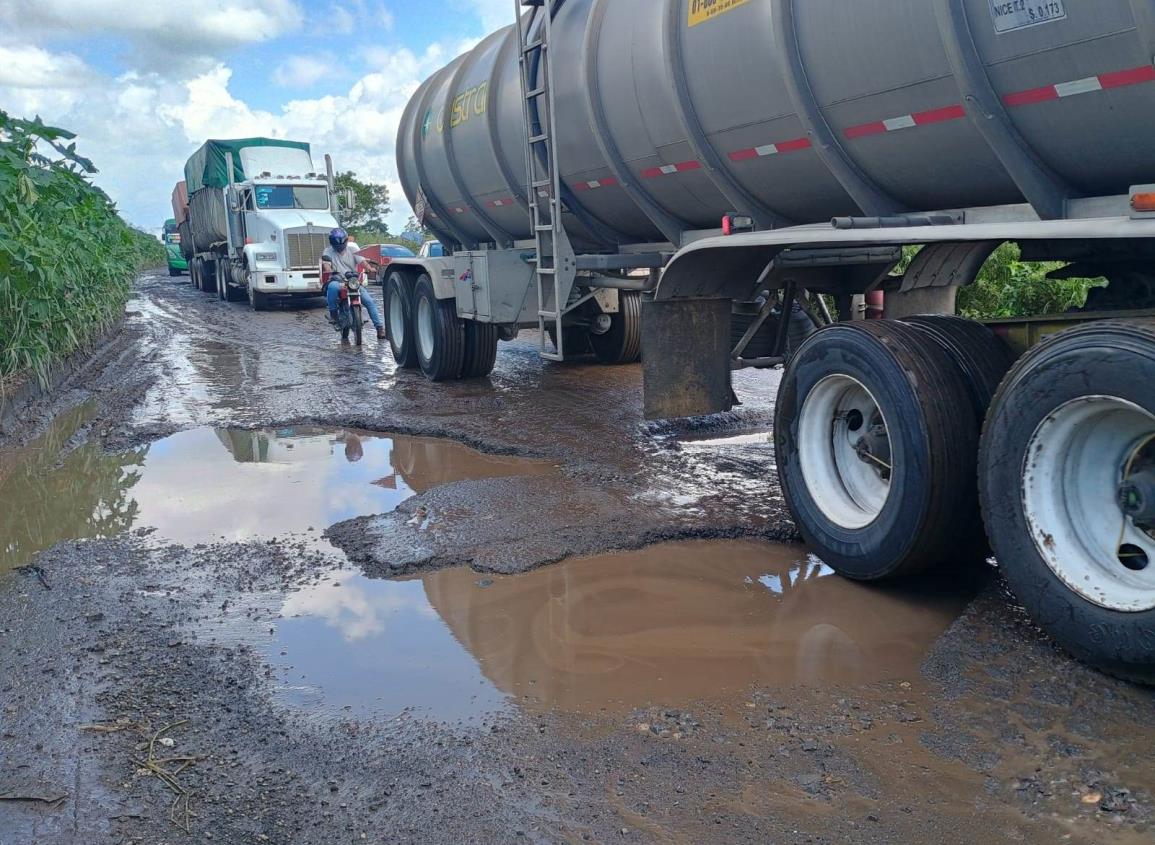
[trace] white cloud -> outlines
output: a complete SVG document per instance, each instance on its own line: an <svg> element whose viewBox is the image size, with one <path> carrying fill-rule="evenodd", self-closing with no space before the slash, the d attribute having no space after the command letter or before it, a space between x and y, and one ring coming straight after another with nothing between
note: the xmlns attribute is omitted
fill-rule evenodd
<svg viewBox="0 0 1155 845"><path fill-rule="evenodd" d="M478 18L486 34L513 23L515 19L513 0L456 0L457 4Z"/></svg>
<svg viewBox="0 0 1155 845"><path fill-rule="evenodd" d="M293 88L298 87L309 87L333 74L333 68L328 64L310 56L295 56L278 66L273 73L273 79L275 83L283 87Z"/></svg>
<svg viewBox="0 0 1155 845"><path fill-rule="evenodd" d="M329 96L291 99L272 108L257 108L236 95L227 58L165 54L169 38L179 33L173 14L143 1L134 7L103 0L0 0L0 105L19 117L40 114L45 121L77 132L78 149L101 169L96 181L114 198L129 221L150 229L171 214L167 204L172 184L180 179L188 156L207 138L261 135L310 141L317 159L330 152L339 168L389 186L392 199L391 229L399 231L410 214L397 177L394 147L397 128L408 99L424 79L513 15L511 0L451 0L464 19L485 22L474 30L478 37L440 41L414 48L374 38L353 38L359 49L351 64L362 64L361 78L341 84L336 67L330 76L306 51L278 52L284 62L272 75L286 90L322 82L330 88ZM304 3L310 18L304 23L298 3L286 0L199 0L199 33L230 31L234 41L281 37L302 27L313 28L329 2ZM100 49L114 49L118 37L136 45L134 69L115 77L99 75L73 54L45 50L46 45L69 36L95 38ZM355 18L358 33L364 28L378 34L394 18L387 5L373 0L346 0L340 5ZM16 39L6 23L21 20ZM243 18L245 33L235 30Z"/></svg>
<svg viewBox="0 0 1155 845"><path fill-rule="evenodd" d="M21 44L56 39L92 39L106 35L126 41L133 66L138 70L162 73L171 76L211 68L212 61L246 45L274 40L297 31L304 23L304 14L295 0L198 0L194 9L175 10L172 5L144 0L128 4L121 0L1 0L0 5L0 42Z"/></svg>
<svg viewBox="0 0 1155 845"><path fill-rule="evenodd" d="M35 46L0 46L0 85L16 88L69 89L81 88L91 84L93 80L93 73L80 58L71 54L54 54Z"/></svg>
<svg viewBox="0 0 1155 845"><path fill-rule="evenodd" d="M115 34L136 38L160 39L169 42L183 42L195 48L203 48L213 43L243 44L275 39L295 30L303 22L303 14L295 0L198 0L195 9L175 9L169 4L149 2L126 3L121 0L6 0L0 7L0 23L4 23L8 32L25 34L46 33L73 35Z"/></svg>

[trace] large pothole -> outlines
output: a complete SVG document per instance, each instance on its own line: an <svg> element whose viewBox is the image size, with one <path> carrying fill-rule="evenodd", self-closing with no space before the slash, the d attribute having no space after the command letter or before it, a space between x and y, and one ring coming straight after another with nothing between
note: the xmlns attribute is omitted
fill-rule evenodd
<svg viewBox="0 0 1155 845"><path fill-rule="evenodd" d="M753 540L666 542L637 551L583 556L573 548L603 549L617 545L612 523L642 532L656 512L623 499L639 524L598 511L603 490L578 490L549 462L490 456L449 441L312 427L189 430L121 454L107 454L94 442L69 448L85 414L64 417L44 439L0 464L0 524L4 539L0 568L23 566L53 543L147 530L150 543L188 545L295 539L284 551L302 547L334 553L331 568L261 600L276 622L258 632L247 623L229 627L223 608L203 619L217 636L254 645L272 670L273 695L283 705L316 713L353 711L376 719L408 709L428 718L463 721L516 705L587 713L730 699L750 686L849 685L913 676L929 647L960 612L973 591L952 580L878 589L842 580L801 547ZM406 580L371 579L352 567L321 537L325 528L360 516L390 513L416 495L392 520L354 525L377 550L409 550L457 522L472 543L508 557L527 534L545 551L561 542L556 513L573 516L565 562L517 575L482 574L465 567L446 567ZM489 525L511 532L509 544L493 541ZM544 484L549 494L541 504L531 494Z"/></svg>

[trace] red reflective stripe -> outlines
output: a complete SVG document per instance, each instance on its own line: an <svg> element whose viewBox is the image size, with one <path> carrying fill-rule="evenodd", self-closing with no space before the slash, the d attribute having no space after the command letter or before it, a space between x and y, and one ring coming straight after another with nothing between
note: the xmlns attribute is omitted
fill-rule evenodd
<svg viewBox="0 0 1155 845"><path fill-rule="evenodd" d="M1003 99L1005 104L1009 107L1016 107L1050 101L1059 99L1059 94L1054 85L1026 90L1005 95Z"/></svg>
<svg viewBox="0 0 1155 845"><path fill-rule="evenodd" d="M676 167L679 172L683 172L699 170L702 166L700 162L696 160L692 160L677 164Z"/></svg>
<svg viewBox="0 0 1155 845"><path fill-rule="evenodd" d="M743 150L736 151L729 154L729 158L733 161L738 162L760 157L756 149L751 148Z"/></svg>
<svg viewBox="0 0 1155 845"><path fill-rule="evenodd" d="M780 143L776 145L780 154L811 148L812 144L809 138L800 138Z"/></svg>
<svg viewBox="0 0 1155 845"><path fill-rule="evenodd" d="M846 137L852 139L878 134L886 133L887 129L883 121L874 122L851 127L845 130Z"/></svg>
<svg viewBox="0 0 1155 845"><path fill-rule="evenodd" d="M957 104L946 107L912 114L916 124L923 125L956 120L966 118L966 112L963 106Z"/></svg>
<svg viewBox="0 0 1155 845"><path fill-rule="evenodd" d="M662 170L659 168L654 167L645 169L641 173L642 178L653 178L664 175Z"/></svg>
<svg viewBox="0 0 1155 845"><path fill-rule="evenodd" d="M1098 78L1104 89L1121 87L1155 81L1155 65L1147 65L1132 69L1102 74Z"/></svg>

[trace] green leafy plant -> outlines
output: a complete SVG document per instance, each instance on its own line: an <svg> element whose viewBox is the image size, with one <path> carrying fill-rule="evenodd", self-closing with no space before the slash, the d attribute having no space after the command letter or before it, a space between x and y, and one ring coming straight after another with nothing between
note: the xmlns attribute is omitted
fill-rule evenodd
<svg viewBox="0 0 1155 845"><path fill-rule="evenodd" d="M90 181L96 170L92 162L77 153L73 133L33 120L16 119L0 110L0 391L9 376L28 371L45 383L53 363L91 342L122 315L134 275L141 269L164 263L164 248L157 239L124 223L108 196Z"/></svg>
<svg viewBox="0 0 1155 845"><path fill-rule="evenodd" d="M958 313L962 316L978 319L1011 318L1062 313L1084 305L1090 288L1106 284L1104 279L1051 279L1046 275L1065 266L1063 262L1023 262L1018 244L1008 243L999 247L987 261L975 283L959 290Z"/></svg>
<svg viewBox="0 0 1155 845"><path fill-rule="evenodd" d="M1105 284L1105 279L1049 279L1048 274L1063 267L1064 262L1026 262L1021 260L1021 250L1016 243L1003 243L987 260L974 283L959 290L957 307L958 315L978 320L987 320L1063 313L1073 308L1083 307L1091 288ZM905 272L920 247L906 247L903 259L893 272L897 275Z"/></svg>

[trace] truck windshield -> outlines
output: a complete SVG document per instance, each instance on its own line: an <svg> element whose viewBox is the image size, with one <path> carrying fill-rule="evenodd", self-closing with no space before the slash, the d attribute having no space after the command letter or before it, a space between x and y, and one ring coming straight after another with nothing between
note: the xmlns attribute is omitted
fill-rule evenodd
<svg viewBox="0 0 1155 845"><path fill-rule="evenodd" d="M328 188L321 186L270 185L259 185L254 188L255 201L257 209L292 209L325 210L329 208Z"/></svg>

